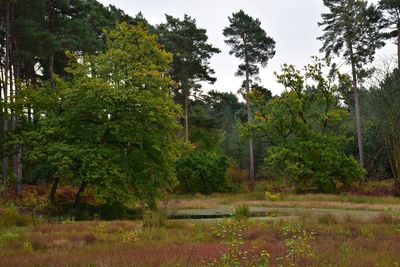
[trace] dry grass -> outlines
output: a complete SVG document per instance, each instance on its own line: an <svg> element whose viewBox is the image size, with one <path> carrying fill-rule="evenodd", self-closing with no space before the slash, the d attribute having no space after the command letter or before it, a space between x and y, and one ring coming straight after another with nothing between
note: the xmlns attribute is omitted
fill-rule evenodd
<svg viewBox="0 0 400 267"><path fill-rule="evenodd" d="M91 222L76 222L53 224L45 224L37 227L13 228L0 231L0 266L44 266L183 266L204 266L203 260L210 261L219 257L226 249L215 232L215 224L169 221L162 227L144 227L140 221L93 221ZM314 217L306 213L300 215L296 220L303 225L304 231L316 233L310 242L313 254L309 257L296 259L296 266L397 266L400 262L400 200L395 198L380 198L359 196L307 195L302 196L283 194L279 201L272 202L260 199L260 195L244 193L234 195L218 194L207 197L199 195L192 197L182 197L173 204L180 208L211 208L221 205L230 205L234 206L245 204L249 206L334 208L347 209L385 210L381 215L369 220L363 220L348 216L339 218L331 214ZM271 256L271 266L289 266L285 260L288 253L287 240L283 230L288 221L250 221L243 235L244 242L243 249L252 248L256 251L267 250Z"/></svg>
<svg viewBox="0 0 400 267"><path fill-rule="evenodd" d="M140 222L117 221L115 222L87 222L64 224L49 224L29 229L22 229L18 228L17 237L0 243L0 266L145 266L203 266L202 259L207 261L217 258L225 249L215 233L215 225L211 224L182 223L170 222L164 227L155 229L143 227ZM381 217L368 221L360 221L351 217L341 220L329 214L315 219L305 214L298 219L304 226L304 230L315 233L314 238L311 242L313 256L306 259L300 258L297 262L298 266L378 266L396 266L396 261L400 263L398 251L400 251L400 220L394 213L383 213ZM258 251L267 250L271 256L271 266L285 265L284 259L287 252L283 231L284 221L275 222L249 222L243 236L245 241L244 248L254 248Z"/></svg>
<svg viewBox="0 0 400 267"><path fill-rule="evenodd" d="M179 200L176 204L176 209L182 209L186 208L193 209L198 209L215 208L222 205L229 205L238 206L242 205L272 207L292 207L315 208L348 209L353 210L368 210L381 211L390 208L397 210L400 210L400 198L392 197L356 196L358 195L340 195L318 194L308 194L304 195L288 194L281 194L279 200L275 201L269 201L265 199L265 193L256 192L256 193L222 194L214 194L210 196L197 195L193 196L180 196Z"/></svg>

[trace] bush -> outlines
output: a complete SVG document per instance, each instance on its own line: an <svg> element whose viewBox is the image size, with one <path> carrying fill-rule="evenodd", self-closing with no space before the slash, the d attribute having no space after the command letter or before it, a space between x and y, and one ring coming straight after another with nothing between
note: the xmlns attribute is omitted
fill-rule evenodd
<svg viewBox="0 0 400 267"><path fill-rule="evenodd" d="M299 192L310 191L315 191L325 193L330 193L335 192L338 188L337 184L345 188L350 186L353 182L361 180L364 176L365 172L360 166L355 159L346 155L342 150L344 144L347 139L331 135L314 134L309 140L295 140L270 149L267 162L277 177L288 179L290 183L294 185Z"/></svg>
<svg viewBox="0 0 400 267"><path fill-rule="evenodd" d="M247 190L248 171L244 169L241 169L237 163L231 162L228 169L227 170L226 176L228 183L232 186L232 190L236 192L243 192Z"/></svg>
<svg viewBox="0 0 400 267"><path fill-rule="evenodd" d="M278 201L280 198L280 194L278 193L275 194L268 191L267 192L266 190L265 195L266 200L273 201Z"/></svg>
<svg viewBox="0 0 400 267"><path fill-rule="evenodd" d="M244 204L236 208L235 209L235 218L238 219L246 219L250 217L250 210L248 206Z"/></svg>
<svg viewBox="0 0 400 267"><path fill-rule="evenodd" d="M228 168L228 158L216 152L198 152L196 151L188 156L178 160L176 169L180 187L183 192L209 194L215 192L223 192L228 190L229 188L226 177L226 172Z"/></svg>
<svg viewBox="0 0 400 267"><path fill-rule="evenodd" d="M31 216L20 214L17 207L13 205L10 205L10 206L4 209L0 210L0 228L4 228L16 226L27 226L35 224L35 221Z"/></svg>
<svg viewBox="0 0 400 267"><path fill-rule="evenodd" d="M144 227L155 228L159 228L164 226L167 218L166 217L166 213L155 210L156 211L151 210L153 211L146 211L143 215L143 225Z"/></svg>

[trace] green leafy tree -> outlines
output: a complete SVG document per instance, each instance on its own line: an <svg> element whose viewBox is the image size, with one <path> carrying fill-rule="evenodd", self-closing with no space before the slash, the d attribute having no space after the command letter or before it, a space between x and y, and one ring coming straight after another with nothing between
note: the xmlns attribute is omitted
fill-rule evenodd
<svg viewBox="0 0 400 267"><path fill-rule="evenodd" d="M235 56L243 61L243 63L239 65L236 75L245 77L244 84L244 95L246 99L248 111L248 123L251 123L252 119L251 104L247 96L251 88L251 84L257 77L259 73L259 65L266 67L267 63L275 54L275 41L266 34L265 30L261 28L261 20L255 19L248 15L242 10L232 14L232 17L228 17L230 25L223 30L223 33L226 38L225 43L229 45L231 48L230 54ZM249 142L249 180L250 184L254 184L254 160L253 141L250 137Z"/></svg>
<svg viewBox="0 0 400 267"><path fill-rule="evenodd" d="M213 77L214 71L210 66L209 63L210 58L215 54L221 51L208 43L208 37L205 29L198 28L196 21L186 14L183 20L166 15L166 23L160 24L156 30L159 35L159 39L166 49L174 55L173 60L171 76L177 83L179 87L178 97L182 101L184 109L184 138L187 143L189 140L189 100L192 90L198 90L201 86L198 82L207 82L214 83L217 79Z"/></svg>
<svg viewBox="0 0 400 267"><path fill-rule="evenodd" d="M59 182L69 183L80 186L77 197L77 203L84 189L89 186L97 190L99 196L110 202L123 202L129 200L139 200L154 207L156 194L160 188L166 189L176 185L175 170L175 160L178 156L180 143L177 135L180 130L178 121L180 108L173 103L172 95L173 81L168 76L172 55L160 48L155 35L150 35L144 25L130 26L125 23L117 24L115 30L106 32L107 50L99 55L79 57L69 52L71 64L66 70L72 77L71 81L58 80L56 92L46 88L34 91L26 91L26 97L20 99L20 111L24 112L24 106L29 105L35 106L38 118L38 128L26 128L20 135L18 141L23 143L27 149L26 161L35 162L48 162L54 174L52 197Z"/></svg>
<svg viewBox="0 0 400 267"><path fill-rule="evenodd" d="M225 192L228 188L226 177L226 172L228 168L228 158L217 152L194 151L188 155L179 159L177 162L177 176L180 183L180 187L183 192L209 194L215 192Z"/></svg>
<svg viewBox="0 0 400 267"><path fill-rule="evenodd" d="M339 130L341 124L348 114L346 110L340 106L340 101L336 96L338 85L331 85L331 81L324 77L323 64L318 61L313 65L307 66L304 76L291 65L283 65L282 74L277 75L279 83L285 86L286 90L281 96L267 102L257 94L252 94L251 99L256 109L254 122L247 127L248 133L264 140L269 144L266 161L273 175L282 179L287 179L301 190L315 190L321 192L331 192L335 190L337 182L347 187L353 181L361 178L365 173L356 161L344 153L345 144L349 141ZM305 83L306 78L310 82L310 86Z"/></svg>
<svg viewBox="0 0 400 267"><path fill-rule="evenodd" d="M360 165L364 166L364 154L362 136L359 93L357 84L365 71L363 66L368 63L372 62L376 49L383 46L380 33L379 13L373 5L368 6L367 1L361 0L324 0L324 5L329 9L329 13L322 14L323 22L317 24L323 28L324 34L318 39L323 41L323 46L320 50L326 53L326 57L329 58L333 55L342 56L351 67L355 114L356 127Z"/></svg>

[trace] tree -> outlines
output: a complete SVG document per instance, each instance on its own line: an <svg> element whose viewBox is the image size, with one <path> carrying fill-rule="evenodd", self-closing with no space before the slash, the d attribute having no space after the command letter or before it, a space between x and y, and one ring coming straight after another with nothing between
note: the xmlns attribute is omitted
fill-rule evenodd
<svg viewBox="0 0 400 267"><path fill-rule="evenodd" d="M318 60L315 64L307 66L305 74L301 73L291 65L283 65L282 74L277 75L278 82L285 86L286 90L282 95L267 102L261 94L251 94L251 100L256 109L255 120L245 128L248 134L265 141L269 144L266 161L267 165L275 177L287 180L301 190L315 190L319 192L334 192L336 187L339 182L344 186L348 186L355 180L362 178L365 173L356 161L344 153L344 146L350 140L339 131L341 124L348 114L345 108L340 106L340 100L337 96L338 84L333 83L331 77L325 78L324 73L324 65ZM307 85L306 78L312 85Z"/></svg>
<svg viewBox="0 0 400 267"><path fill-rule="evenodd" d="M159 25L156 32L159 34L159 39L166 49L174 55L171 76L177 83L179 87L184 109L184 138L187 143L189 140L189 99L192 90L198 89L202 86L198 83L204 81L214 83L217 79L211 76L215 73L209 65L209 60L213 55L221 51L208 43L208 37L205 29L198 28L196 24L196 20L187 15L185 15L183 20L166 15L167 22Z"/></svg>
<svg viewBox="0 0 400 267"><path fill-rule="evenodd" d="M367 98L370 109L370 118L379 137L376 144L382 148L389 162L391 173L395 183L395 189L397 194L400 194L400 92L398 89L400 72L397 70L386 74L386 75L379 85L370 89L368 93Z"/></svg>
<svg viewBox="0 0 400 267"><path fill-rule="evenodd" d="M398 67L399 71L400 69L400 2L396 0L380 0L379 5L379 9L384 12L384 19L386 26L385 24L386 28L390 31L385 33L385 37L389 39L395 38L397 39L397 43Z"/></svg>
<svg viewBox="0 0 400 267"><path fill-rule="evenodd" d="M323 41L323 46L320 50L326 53L326 57L330 58L332 54L343 56L347 63L351 65L356 127L359 155L360 166L364 166L364 152L363 148L361 123L359 94L357 85L362 76L363 66L368 63L373 61L376 49L382 47L384 43L381 40L379 20L379 13L373 5L368 6L367 1L361 0L324 0L324 5L329 9L329 13L322 14L323 21L317 25L323 27L324 35L318 38Z"/></svg>
<svg viewBox="0 0 400 267"><path fill-rule="evenodd" d="M64 70L69 61L64 51L68 50L81 55L97 53L105 49L103 29L113 29L116 21L126 20L135 25L141 22L148 24L140 13L134 18L127 15L121 10L111 6L106 8L95 0L84 1L80 0L39 0L35 1L23 0L14 1L0 0L0 42L1 46L0 53L0 67L3 104L8 107L2 111L2 165L2 175L4 179L13 173L16 184L16 193L21 194L22 169L24 169L24 178L28 178L30 174L30 168L22 168L21 160L23 148L16 144L7 145L7 137L18 131L21 124L26 122L24 116L20 117L16 116L13 109L14 98L18 96L22 87L28 87L32 89L50 80L52 88L56 89L54 75L66 77L71 75ZM37 117L33 108L26 106L28 123L32 123ZM40 185L44 185L43 180L39 178L36 182Z"/></svg>
<svg viewBox="0 0 400 267"><path fill-rule="evenodd" d="M96 55L82 57L72 53L68 54L71 64L66 70L72 76L70 80L57 79L57 90L52 90L51 85L37 90L26 90L23 97L19 98L19 112L24 114L26 105L34 106L38 114L38 126L34 128L27 124L16 141L24 144L27 151L25 160L33 164L46 163L53 173L53 183L50 198L54 200L54 193L61 178L65 183L79 186L78 203L80 194L88 187L94 188L100 197L110 202L121 202L137 199L150 206L155 206L155 198L159 189L172 187L176 183L175 170L175 162L180 150L180 142L177 135L181 128L177 122L180 114L179 106L173 103L172 95L173 81L168 76L172 55L161 48L155 35L150 35L144 25L129 26L125 23L117 24L116 29L105 33L107 50Z"/></svg>
<svg viewBox="0 0 400 267"><path fill-rule="evenodd" d="M259 65L266 67L267 63L275 54L275 41L266 34L265 30L261 28L261 24L260 20L252 18L242 10L232 14L232 17L228 17L230 25L223 30L223 33L226 38L225 43L231 47L230 55L234 55L243 61L243 63L239 65L236 75L245 77L244 84L244 95L247 103L248 123L251 123L252 119L251 104L247 96L249 94L253 80L257 79L257 75L259 74ZM254 184L254 162L253 141L251 137L249 140L249 180L250 184Z"/></svg>

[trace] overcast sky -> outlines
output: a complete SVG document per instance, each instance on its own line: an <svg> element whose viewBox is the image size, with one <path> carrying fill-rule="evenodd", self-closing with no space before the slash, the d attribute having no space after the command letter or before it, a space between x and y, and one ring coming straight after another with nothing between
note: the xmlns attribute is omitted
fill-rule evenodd
<svg viewBox="0 0 400 267"><path fill-rule="evenodd" d="M234 56L229 56L229 48L224 42L223 30L229 23L227 17L241 9L253 17L260 19L263 28L276 42L276 55L270 61L267 68L260 70L261 84L269 89L276 95L284 89L275 80L274 71L280 72L280 66L285 63L293 64L300 68L311 62L311 56L318 55L321 42L315 39L322 34L317 24L321 19L321 13L326 11L321 0L203 0L197 1L185 0L98 0L105 5L113 4L132 16L141 11L150 24L158 24L165 21L165 13L181 19L185 13L196 19L198 26L207 30L210 43L219 48L222 52L214 56L211 61L211 66L216 72L217 82L212 85L203 85L204 89L208 90L212 89L236 93L241 84L242 78L234 76L239 62ZM393 56L396 52L395 44L389 44L384 48L377 52L377 61ZM375 3L379 0L371 0Z"/></svg>

